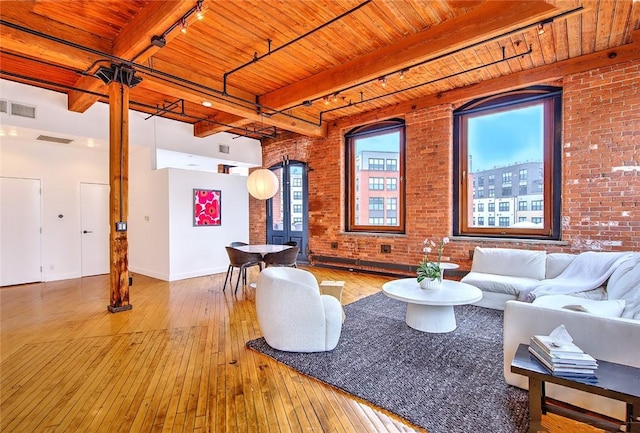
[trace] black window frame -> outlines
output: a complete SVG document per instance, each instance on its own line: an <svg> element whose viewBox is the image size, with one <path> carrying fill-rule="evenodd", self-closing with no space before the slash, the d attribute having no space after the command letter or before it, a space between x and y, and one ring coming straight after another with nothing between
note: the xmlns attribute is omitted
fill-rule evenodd
<svg viewBox="0 0 640 433"><path fill-rule="evenodd" d="M345 231L349 232L372 233L382 233L405 234L405 228L405 178L406 126L404 120L396 118L378 122L354 128L345 135L345 150L346 162L345 167L346 173L345 194L346 198L345 203ZM387 134L393 131L397 131L399 135L398 163L396 172L398 176L397 189L398 206L396 216L398 224L394 226L366 224L356 221L356 207L357 197L355 187L357 158L355 140L359 138L367 138Z"/></svg>
<svg viewBox="0 0 640 433"><path fill-rule="evenodd" d="M533 86L527 88L478 99L466 104L454 111L454 183L453 234L457 236L477 237L520 238L559 240L561 236L561 189L562 185L561 172L562 146L561 140L562 132L562 88L551 86ZM543 170L544 224L542 228L515 227L485 228L469 225L469 211L473 195L469 193L469 185L467 180L468 158L466 143L466 120L474 114L505 111L542 103L544 112L543 151ZM494 183L489 178L489 184Z"/></svg>

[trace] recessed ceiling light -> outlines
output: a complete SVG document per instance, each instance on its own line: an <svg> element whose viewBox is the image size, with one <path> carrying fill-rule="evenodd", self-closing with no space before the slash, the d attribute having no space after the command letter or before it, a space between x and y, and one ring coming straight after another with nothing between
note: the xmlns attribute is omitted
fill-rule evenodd
<svg viewBox="0 0 640 433"><path fill-rule="evenodd" d="M211 107L212 105L213 104L209 101L207 100L203 100L205 101L202 101L202 105L206 107Z"/></svg>
<svg viewBox="0 0 640 433"><path fill-rule="evenodd" d="M94 140L89 139L87 142L87 147L93 148L95 145L93 141Z"/></svg>

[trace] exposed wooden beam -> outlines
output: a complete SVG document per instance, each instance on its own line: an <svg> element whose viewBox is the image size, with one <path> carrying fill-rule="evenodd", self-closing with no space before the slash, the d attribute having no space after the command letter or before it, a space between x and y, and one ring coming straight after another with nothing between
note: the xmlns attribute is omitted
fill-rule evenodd
<svg viewBox="0 0 640 433"><path fill-rule="evenodd" d="M326 128L280 114L267 117L260 114L250 103L246 103L239 101L233 101L222 96L216 96L212 94L207 98L211 103L213 109L217 109L243 118L250 119L255 122L262 122L267 125L273 126L310 136L320 137L324 136L326 132ZM188 88L179 86L169 87L164 79L157 78L152 76L145 76L144 80L139 85L139 86L151 91L171 94L173 97L200 104L204 96L202 91L192 90ZM204 121L198 124L203 126L203 131L196 131L196 136L203 137L212 134Z"/></svg>
<svg viewBox="0 0 640 433"><path fill-rule="evenodd" d="M83 70L97 59L95 55L76 48L63 46L59 43L52 40L46 39L6 26L2 26L2 36L1 45L2 49L10 52L23 53L25 45L29 47L29 56L35 59L80 70Z"/></svg>
<svg viewBox="0 0 640 433"><path fill-rule="evenodd" d="M188 11L196 3L182 0L184 1L160 2L150 2L122 29L114 40L111 54L119 58L130 60L135 58L136 62L144 62L161 48L150 44L152 36L160 35ZM83 112L97 101L98 97L89 93L77 91L70 91L68 101L68 107L69 111ZM81 77L76 83L74 87L84 89L96 93L104 93L104 84L98 80L87 77ZM177 29L164 38L167 42L180 33Z"/></svg>
<svg viewBox="0 0 640 433"><path fill-rule="evenodd" d="M373 110L357 117L364 122L388 118L437 105L466 101L537 84L559 80L566 76L633 60L640 59L640 31L635 31L633 37L633 43L605 50L543 66L484 81L463 87L394 105L386 108Z"/></svg>
<svg viewBox="0 0 640 433"><path fill-rule="evenodd" d="M267 94L260 98L261 102L267 106L281 109L299 104L308 99L315 99L351 86L377 78L415 64L499 35L511 30L549 18L558 13L558 9L548 3L536 0L523 3L519 2L505 1L500 2L490 1L482 4L468 13L408 37L400 41L318 74Z"/></svg>
<svg viewBox="0 0 640 433"><path fill-rule="evenodd" d="M110 52L112 47L111 41L100 37L99 36L51 19L45 16L32 12L35 3L31 1L3 1L1 4L1 19L16 25L28 28L42 28L47 29L47 34L78 44L87 44L100 51L105 52ZM9 27L3 26L1 31L2 37L1 45L5 48L5 37ZM23 46L19 52L24 52Z"/></svg>

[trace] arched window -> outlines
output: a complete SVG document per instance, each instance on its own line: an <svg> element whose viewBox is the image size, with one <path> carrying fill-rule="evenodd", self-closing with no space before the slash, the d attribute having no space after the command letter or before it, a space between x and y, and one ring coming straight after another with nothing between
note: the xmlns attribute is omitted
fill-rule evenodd
<svg viewBox="0 0 640 433"><path fill-rule="evenodd" d="M561 147L561 89L556 87L538 86L473 101L454 112L454 180L454 234L461 236L478 236L553 239L560 239ZM480 221L489 220L489 226L483 226Z"/></svg>
<svg viewBox="0 0 640 433"><path fill-rule="evenodd" d="M403 233L405 229L404 220L405 125L403 120L394 119L356 128L345 135L347 158L347 225L347 231Z"/></svg>

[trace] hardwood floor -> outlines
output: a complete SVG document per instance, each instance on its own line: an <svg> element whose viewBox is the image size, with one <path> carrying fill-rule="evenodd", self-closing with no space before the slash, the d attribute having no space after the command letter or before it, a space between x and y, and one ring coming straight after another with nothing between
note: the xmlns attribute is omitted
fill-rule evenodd
<svg viewBox="0 0 640 433"><path fill-rule="evenodd" d="M254 288L239 289L236 297L229 288L223 293L224 273L169 283L135 274L131 294L132 310L114 314L107 312L109 278L105 276L0 288L0 380L0 432L109 432L412 432L421 431L394 417L246 348L244 343L261 335L254 309ZM343 303L349 303L380 290L381 284L392 278L320 268L308 268L320 280L346 280ZM601 432L596 429L549 414L543 424L552 432ZM249 281L255 280L258 270L249 270Z"/></svg>

